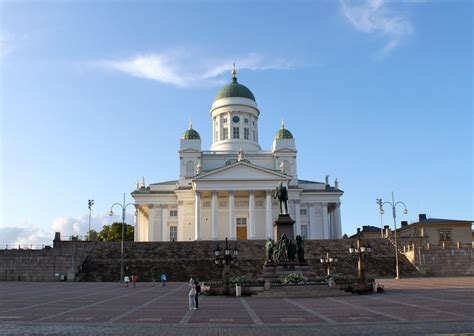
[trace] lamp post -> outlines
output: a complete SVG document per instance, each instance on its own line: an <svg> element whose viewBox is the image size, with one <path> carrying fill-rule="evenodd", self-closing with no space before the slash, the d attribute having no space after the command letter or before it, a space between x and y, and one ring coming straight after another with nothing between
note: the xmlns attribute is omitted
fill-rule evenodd
<svg viewBox="0 0 474 336"><path fill-rule="evenodd" d="M372 248L369 244L365 245L362 241L361 236L360 229L358 229L358 234L355 248L352 244L349 250L350 254L353 255L357 256L358 260L358 278L359 282L364 282L365 280L365 270L363 262L363 257L365 256L369 256L372 252Z"/></svg>
<svg viewBox="0 0 474 336"><path fill-rule="evenodd" d="M327 269L327 275L330 276L331 274L331 265L333 265L338 262L338 260L337 256L333 257L330 257L329 255L329 251L328 253L327 251L325 259L324 257L320 258L320 260L321 264L326 265Z"/></svg>
<svg viewBox="0 0 474 336"><path fill-rule="evenodd" d="M215 260L215 264L218 265L222 263L224 266L223 274L224 286L224 295L229 295L230 291L230 281L229 277L230 269L230 264L236 264L239 253L239 250L236 245L232 251L228 245L228 239L226 236L225 241L225 247L222 255L218 244L214 250Z"/></svg>
<svg viewBox="0 0 474 336"><path fill-rule="evenodd" d="M381 217L384 213L384 211L383 207L386 203L390 205L392 209L392 213L394 224L394 237L395 247L396 267L396 279L400 279L399 267L398 248L397 230L396 221L396 206L400 204L404 206L403 214L404 212L405 216L408 212L406 205L404 202L400 201L395 202L394 195L393 191L392 193L392 202L387 202L389 201L382 202L382 199L378 199L377 203L379 206L379 211L381 215Z"/></svg>
<svg viewBox="0 0 474 336"><path fill-rule="evenodd" d="M131 205L134 206L136 205L132 203L125 204L125 192L123 195L123 202L122 204L118 203L114 203L111 207L111 209L109 213L110 217L114 215L113 209L115 205L121 207L122 211L122 220L121 241L121 254L120 275L120 282L122 282L124 278L124 230L125 220L126 208Z"/></svg>
<svg viewBox="0 0 474 336"><path fill-rule="evenodd" d="M88 239L90 242L91 238L91 211L93 204L94 206L94 201L93 199L89 199L88 202L89 216L89 220L88 235Z"/></svg>
<svg viewBox="0 0 474 336"><path fill-rule="evenodd" d="M384 238L383 223L383 215L384 214L380 213L381 231L381 236L382 240ZM376 202L379 206L379 209L382 205L382 199L378 198L377 197Z"/></svg>

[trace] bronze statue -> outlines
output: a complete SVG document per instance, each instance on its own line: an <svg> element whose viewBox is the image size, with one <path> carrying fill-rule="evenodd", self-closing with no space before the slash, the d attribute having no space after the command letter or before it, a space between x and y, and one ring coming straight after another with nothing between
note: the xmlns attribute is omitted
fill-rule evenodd
<svg viewBox="0 0 474 336"><path fill-rule="evenodd" d="M302 236L298 235L296 237L296 244L297 246L296 251L298 262L304 262L304 242Z"/></svg>
<svg viewBox="0 0 474 336"><path fill-rule="evenodd" d="M271 262L273 257L273 245L272 240L273 239L269 238L266 243L265 245L266 255L266 262Z"/></svg>
<svg viewBox="0 0 474 336"><path fill-rule="evenodd" d="M295 243L290 239L288 243L288 260L291 261L295 261L297 251L297 247Z"/></svg>
<svg viewBox="0 0 474 336"><path fill-rule="evenodd" d="M274 198L279 200L280 211L280 214L288 214L288 195L287 188L280 182L278 188L277 186L275 191Z"/></svg>

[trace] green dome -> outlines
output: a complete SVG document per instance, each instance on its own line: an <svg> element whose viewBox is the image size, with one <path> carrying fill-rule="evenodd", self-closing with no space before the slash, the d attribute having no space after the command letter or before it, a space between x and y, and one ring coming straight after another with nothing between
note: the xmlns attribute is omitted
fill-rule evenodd
<svg viewBox="0 0 474 336"><path fill-rule="evenodd" d="M254 96L252 92L247 87L243 85L238 83L236 77L233 77L232 81L231 83L224 86L218 91L214 99L214 101L216 101L220 99L232 97L239 97L251 99L251 100L256 101Z"/></svg>
<svg viewBox="0 0 474 336"><path fill-rule="evenodd" d="M183 134L182 139L190 140L191 139L200 139L200 137L199 133L190 126L190 128Z"/></svg>
<svg viewBox="0 0 474 336"><path fill-rule="evenodd" d="M283 127L281 129L276 132L275 138L276 140L287 139L293 139L293 136L291 132Z"/></svg>

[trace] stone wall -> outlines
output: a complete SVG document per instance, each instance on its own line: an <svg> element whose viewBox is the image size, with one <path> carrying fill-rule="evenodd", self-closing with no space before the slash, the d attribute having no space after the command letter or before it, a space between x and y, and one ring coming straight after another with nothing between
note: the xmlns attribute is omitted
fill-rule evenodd
<svg viewBox="0 0 474 336"><path fill-rule="evenodd" d="M54 274L67 275L69 280L88 281L118 281L120 272L120 243L64 241L55 243L53 249L33 250L0 250L0 280L45 281L53 281L61 279ZM125 242L124 247L124 263L128 274L136 273L141 281L149 281L154 273L156 277L162 272L166 273L171 281L185 281L192 277L204 280L216 280L221 278L222 265L215 265L213 252L218 242L206 241L196 242ZM318 260L328 252L339 259L333 271L335 273L356 275L357 260L349 254L348 249L355 241L351 239L339 240L309 240L305 242L306 258L317 274L322 276L327 273ZM231 276L245 276L256 279L261 275L264 259L264 240L230 242L230 248L239 247L239 264L231 266ZM393 277L395 270L394 247L386 240L376 239L369 242L373 248L372 256L367 259L366 271L368 276ZM415 275L419 273L403 255L399 255L401 272L403 276ZM225 243L221 241L219 245L222 250Z"/></svg>
<svg viewBox="0 0 474 336"><path fill-rule="evenodd" d="M417 246L413 245L405 249L406 250L405 254L410 262L423 274L431 276L463 276L474 275L474 250L472 247L464 246L444 248L440 246Z"/></svg>

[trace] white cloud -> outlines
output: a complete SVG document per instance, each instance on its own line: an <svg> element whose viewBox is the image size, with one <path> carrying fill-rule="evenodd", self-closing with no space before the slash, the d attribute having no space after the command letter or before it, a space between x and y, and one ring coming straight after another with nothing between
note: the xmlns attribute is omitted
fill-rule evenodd
<svg viewBox="0 0 474 336"><path fill-rule="evenodd" d="M10 247L18 247L18 245L25 247L41 248L42 245L52 245L55 232L60 232L62 239L67 239L72 235L78 235L82 237L87 236L88 226L88 213L78 218L68 217L65 216L59 217L54 220L50 230L46 230L38 227L38 226L25 223L24 227L8 227L0 228L0 249L7 245ZM108 225L114 222L121 222L121 217L117 214L112 217L107 214L92 215L91 219L91 228L99 232L104 225ZM134 224L133 214L127 212L126 217L126 224Z"/></svg>
<svg viewBox="0 0 474 336"><path fill-rule="evenodd" d="M52 228L55 232L60 232L63 239L66 239L72 235L76 235L83 236L87 235L88 230L89 226L89 220L88 213L78 218L69 217L63 216L55 219L53 223ZM116 214L111 217L107 214L103 214L93 215L91 218L91 229L98 231L100 231L104 225L109 225L114 222L121 222L121 218ZM125 221L128 224L133 224L134 222L133 214L127 213Z"/></svg>
<svg viewBox="0 0 474 336"><path fill-rule="evenodd" d="M49 232L38 227L30 225L26 227L10 227L0 228L0 248L4 248L6 244L11 247L18 247L18 245L24 247L28 247L39 248L43 245L51 245L54 237L53 232Z"/></svg>
<svg viewBox="0 0 474 336"><path fill-rule="evenodd" d="M219 59L206 57L201 57L192 52L181 49L157 53L137 55L126 59L110 60L104 60L93 63L104 68L121 72L135 77L158 81L180 87L211 85L222 83L224 79L223 75L227 73L227 79L229 78L232 65L235 61L238 70L244 69L253 70L286 69L292 67L292 62L282 59L269 59L260 54L252 53L243 56L229 57Z"/></svg>
<svg viewBox="0 0 474 336"><path fill-rule="evenodd" d="M377 34L386 37L388 41L381 51L384 54L388 53L397 47L403 38L409 35L413 32L413 27L409 19L389 8L384 0L376 0L354 1L340 0L342 11L347 20L358 30L367 34Z"/></svg>

